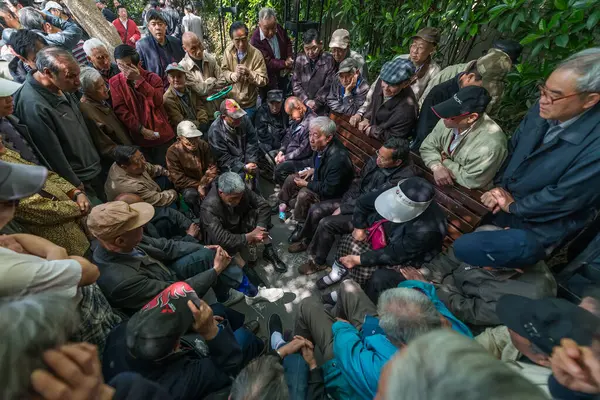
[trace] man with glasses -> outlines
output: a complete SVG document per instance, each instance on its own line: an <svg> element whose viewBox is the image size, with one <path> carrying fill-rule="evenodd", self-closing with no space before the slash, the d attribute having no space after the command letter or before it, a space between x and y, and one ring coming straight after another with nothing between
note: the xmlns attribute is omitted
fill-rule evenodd
<svg viewBox="0 0 600 400"><path fill-rule="evenodd" d="M477 86L470 86L460 90L451 98L433 107L433 112L442 119L427 137L421 146L420 153L425 165L432 170L437 185L451 185L455 182L459 185L472 189L488 188L507 155L507 144L506 136L501 129L485 112L491 98L488 92L485 88Z"/></svg>
<svg viewBox="0 0 600 400"><path fill-rule="evenodd" d="M299 272L306 275L314 273L327 268L326 261L327 256L334 243L336 236L351 233L353 229L352 216L357 199L364 194L377 190L388 189L396 185L399 181L415 175L415 170L409 158L409 143L405 139L397 138L390 138L383 145L361 170L360 177L354 180L349 188L340 199L324 200L312 206L309 210L303 229L293 238L296 242L289 246L288 252L293 253L300 252L308 249L309 261L299 267Z"/></svg>
<svg viewBox="0 0 600 400"><path fill-rule="evenodd" d="M503 170L496 178L497 187L483 194L481 201L493 214L489 220L497 226L524 229L533 233L535 238L548 254L571 238L593 218L600 205L600 96L600 48L591 48L573 55L559 65L542 86L539 101L532 107L511 139L508 160ZM495 246L502 248L506 244L498 241Z"/></svg>

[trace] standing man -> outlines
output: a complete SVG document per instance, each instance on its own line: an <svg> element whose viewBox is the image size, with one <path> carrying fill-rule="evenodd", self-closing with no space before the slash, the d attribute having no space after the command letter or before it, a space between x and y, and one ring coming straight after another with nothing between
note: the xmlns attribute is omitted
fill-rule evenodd
<svg viewBox="0 0 600 400"><path fill-rule="evenodd" d="M348 31L344 29L339 29L333 32L329 45L329 49L335 61L335 65L336 73L342 61L349 57L354 58L360 65L362 77L368 77L367 65L366 65L364 57L360 54L350 49L350 35Z"/></svg>
<svg viewBox="0 0 600 400"><path fill-rule="evenodd" d="M102 15L104 16L107 21L112 23L117 17L107 6L105 0L95 0L96 5L99 10L101 10Z"/></svg>
<svg viewBox="0 0 600 400"><path fill-rule="evenodd" d="M248 115L252 119L255 112L259 89L266 86L268 82L267 69L263 56L259 50L252 45L248 43L248 28L243 22L234 22L231 26L229 32L232 43L226 47L223 57L222 66L223 76L226 82L233 85L233 89L230 93L230 96L235 99Z"/></svg>
<svg viewBox="0 0 600 400"><path fill-rule="evenodd" d="M198 38L202 41L205 35L205 28L203 19L195 14L193 4L185 4L184 11L185 15L182 20L181 24L183 33L187 32L191 32L197 35Z"/></svg>
<svg viewBox="0 0 600 400"><path fill-rule="evenodd" d="M182 37L181 36L181 18L178 11L174 8L172 0L165 0L165 6L161 10L166 19L167 25L167 34L178 38Z"/></svg>
<svg viewBox="0 0 600 400"><path fill-rule="evenodd" d="M276 89L283 90L285 96L289 91L289 73L293 66L292 54L293 56L292 44L284 28L278 24L275 11L271 8L263 8L259 11L258 18L258 27L254 32L251 39L251 44L255 47L260 50L266 63L268 75L268 85L261 89L261 99L265 101L268 90Z"/></svg>
<svg viewBox="0 0 600 400"><path fill-rule="evenodd" d="M112 23L115 27L121 38L123 44L127 44L135 48L136 43L141 39L141 34L136 23L132 19L128 18L128 14L125 6L119 5L117 8L118 18L112 21Z"/></svg>

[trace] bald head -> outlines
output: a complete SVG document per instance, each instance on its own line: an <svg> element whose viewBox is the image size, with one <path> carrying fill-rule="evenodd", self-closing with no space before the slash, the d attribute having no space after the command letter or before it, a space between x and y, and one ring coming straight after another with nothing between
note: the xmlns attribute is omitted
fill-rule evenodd
<svg viewBox="0 0 600 400"><path fill-rule="evenodd" d="M122 193L115 197L114 201L122 201L128 204L133 204L143 202L145 201L139 196L135 194L129 193Z"/></svg>
<svg viewBox="0 0 600 400"><path fill-rule="evenodd" d="M192 59L199 60L203 60L204 47L202 42L198 36L194 32L188 31L183 34L182 39L182 46L184 50Z"/></svg>
<svg viewBox="0 0 600 400"><path fill-rule="evenodd" d="M289 115L292 120L299 122L303 119L306 113L307 109L306 105L297 97L292 96L286 99L285 106L285 112Z"/></svg>

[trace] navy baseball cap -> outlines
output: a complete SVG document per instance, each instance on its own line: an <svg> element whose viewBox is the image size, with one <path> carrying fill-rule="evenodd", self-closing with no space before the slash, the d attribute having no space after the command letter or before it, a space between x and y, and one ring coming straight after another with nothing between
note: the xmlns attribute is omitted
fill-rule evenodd
<svg viewBox="0 0 600 400"><path fill-rule="evenodd" d="M491 100L489 93L485 88L477 86L468 86L461 89L449 99L433 106L432 109L439 118L449 118L476 113L482 114L486 109Z"/></svg>
<svg viewBox="0 0 600 400"><path fill-rule="evenodd" d="M497 302L496 313L502 324L519 335L529 340L547 354L551 354L554 346L558 346L563 338L570 338L582 346L590 346L594 336L600 329L600 319L585 309L563 299L549 298L536 300L521 296L513 295L505 295Z"/></svg>
<svg viewBox="0 0 600 400"><path fill-rule="evenodd" d="M541 244L536 239L535 235L528 231L519 229L503 229L491 231L478 231L460 236L453 244L454 252L455 256L461 261L473 266L483 267L510 268L520 268L529 266L534 264L545 257L545 251Z"/></svg>
<svg viewBox="0 0 600 400"><path fill-rule="evenodd" d="M390 85L396 85L405 81L411 78L415 74L416 69L413 63L409 60L397 57L391 61L385 63L381 69L380 78L381 80Z"/></svg>

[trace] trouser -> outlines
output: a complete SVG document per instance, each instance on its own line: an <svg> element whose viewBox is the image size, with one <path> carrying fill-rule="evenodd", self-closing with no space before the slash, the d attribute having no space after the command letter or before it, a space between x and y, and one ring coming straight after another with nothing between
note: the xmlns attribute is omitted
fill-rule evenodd
<svg viewBox="0 0 600 400"><path fill-rule="evenodd" d="M159 145L151 147L141 147L140 149L147 161L152 164L156 165L160 165L166 168L166 155L168 148L175 142L175 138L166 143Z"/></svg>
<svg viewBox="0 0 600 400"><path fill-rule="evenodd" d="M317 194L306 187L300 188L295 184L294 179L299 176L295 174L287 177L280 191L279 196L280 201L289 205L293 210L294 219L300 222L304 222L307 216L309 208L314 204L319 202L320 198Z"/></svg>
<svg viewBox="0 0 600 400"><path fill-rule="evenodd" d="M325 264L329 252L333 246L337 235L342 235L351 233L353 229L352 219L352 215L348 214L327 216L320 220L310 243L307 249L308 254L316 264Z"/></svg>
<svg viewBox="0 0 600 400"><path fill-rule="evenodd" d="M183 199L188 206L192 211L196 217L200 218L200 212L201 208L202 200L198 191L197 188L185 188L182 192Z"/></svg>
<svg viewBox="0 0 600 400"><path fill-rule="evenodd" d="M285 161L281 163L276 165L274 171L274 177L275 183L280 184L280 185L284 183L287 177L311 165L311 159L305 159L303 160L293 160ZM275 155L279 154L277 152Z"/></svg>
<svg viewBox="0 0 600 400"><path fill-rule="evenodd" d="M97 199L101 202L106 202L107 200L104 188L105 180L105 176L102 172L96 176L88 180L82 182L84 186L84 190L86 195L94 205L93 197Z"/></svg>
<svg viewBox="0 0 600 400"><path fill-rule="evenodd" d="M207 248L203 248L180 258L173 262L168 266L176 272L178 279L184 280L203 272L213 267L213 263L215 251ZM227 300L230 288L237 289L240 285L243 279L243 273L242 268L232 263L229 267L220 274L212 287L215 293L217 300L221 302Z"/></svg>
<svg viewBox="0 0 600 400"><path fill-rule="evenodd" d="M349 280L347 280L341 283L338 293L338 300L335 307L331 311L327 311L319 300L314 297L310 297L305 299L300 303L295 326L295 334L302 336L312 341L322 356L322 361L327 361L333 359L333 341L332 326L335 321L335 317L339 317L345 319L353 325L356 329L361 330L366 315L377 316L377 308L362 290L358 284Z"/></svg>
<svg viewBox="0 0 600 400"><path fill-rule="evenodd" d="M309 209L305 223L299 235L301 239L311 239L315 233L321 220L330 215L340 206L340 199L334 200L324 200L312 205Z"/></svg>
<svg viewBox="0 0 600 400"><path fill-rule="evenodd" d="M290 400L306 400L308 391L309 368L307 363L301 355L296 353L286 356L283 361L284 374L288 388Z"/></svg>
<svg viewBox="0 0 600 400"><path fill-rule="evenodd" d="M370 279L364 286L366 294L373 303L377 305L379 296L386 290L397 287L398 284L406 280L402 273L396 271L396 270L384 268L379 268L372 274Z"/></svg>

